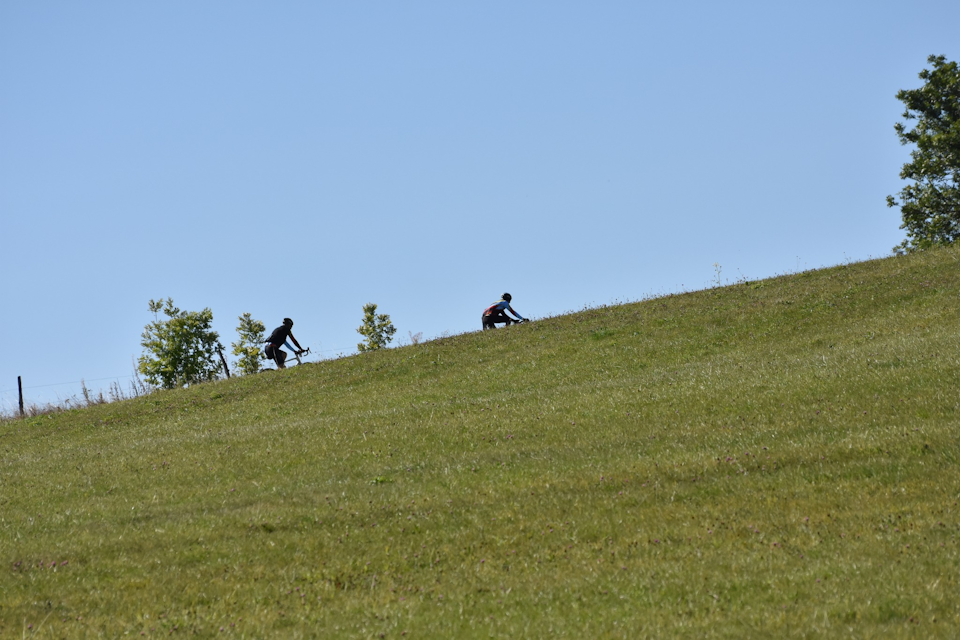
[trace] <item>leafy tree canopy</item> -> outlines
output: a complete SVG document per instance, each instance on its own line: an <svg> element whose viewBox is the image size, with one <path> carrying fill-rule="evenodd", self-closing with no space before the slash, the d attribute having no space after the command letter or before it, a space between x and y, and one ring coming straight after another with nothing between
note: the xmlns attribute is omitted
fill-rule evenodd
<svg viewBox="0 0 960 640"><path fill-rule="evenodd" d="M200 312L182 311L174 306L172 298L165 300L150 300L149 307L155 318L143 331L141 343L145 351L138 360L138 369L151 384L166 389L216 379L222 366L216 358L220 336L211 328L213 316L209 307ZM162 321L158 315L161 311L168 318Z"/></svg>
<svg viewBox="0 0 960 640"><path fill-rule="evenodd" d="M363 308L364 314L363 323L356 331L365 337L365 342L358 343L357 347L360 352L376 350L384 347L393 339L396 329L387 314L376 314L377 305L373 303L366 303Z"/></svg>
<svg viewBox="0 0 960 640"><path fill-rule="evenodd" d="M960 68L956 62L948 62L945 57L932 55L927 59L933 68L923 70L919 75L925 84L918 89L898 91L897 98L907 106L902 117L909 122L915 120L913 129L907 129L904 123L897 123L894 128L902 144L916 145L909 162L904 165L900 173L902 179L914 181L899 193L899 202L892 196L887 197L888 206L900 206L907 239L895 249L898 253L953 243L960 237Z"/></svg>

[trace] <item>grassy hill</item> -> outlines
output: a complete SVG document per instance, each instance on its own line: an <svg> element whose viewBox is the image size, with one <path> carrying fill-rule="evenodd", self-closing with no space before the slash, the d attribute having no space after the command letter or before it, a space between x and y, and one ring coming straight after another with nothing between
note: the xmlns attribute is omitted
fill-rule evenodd
<svg viewBox="0 0 960 640"><path fill-rule="evenodd" d="M251 637L735 637L754 636L957 637L960 633L960 414L960 250L939 250L574 313L529 324L204 385L127 401L0 424L0 636L72 637L185 635Z"/></svg>

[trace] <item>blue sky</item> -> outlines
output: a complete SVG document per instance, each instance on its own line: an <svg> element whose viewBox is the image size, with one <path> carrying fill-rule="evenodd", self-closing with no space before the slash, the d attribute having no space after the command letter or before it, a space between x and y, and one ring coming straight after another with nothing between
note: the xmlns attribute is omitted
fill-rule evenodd
<svg viewBox="0 0 960 640"><path fill-rule="evenodd" d="M608 303L712 286L719 263L722 280L754 279L886 255L903 238L898 211L885 207L885 196L900 191L899 169L909 156L892 131L903 110L895 92L916 86L930 53L960 59L960 4L954 0L903 2L431 2L5 2L0 3L0 262L4 282L0 308L0 411L15 408L17 376L23 376L27 402L54 402L79 392L81 378L93 389L129 382L152 298L171 297L181 309L211 308L224 345L236 339L237 316L248 311L271 328L290 315L298 340L326 358L355 352L363 303L373 302L392 317L401 338L478 330L481 309L509 290L519 313L536 318Z"/></svg>

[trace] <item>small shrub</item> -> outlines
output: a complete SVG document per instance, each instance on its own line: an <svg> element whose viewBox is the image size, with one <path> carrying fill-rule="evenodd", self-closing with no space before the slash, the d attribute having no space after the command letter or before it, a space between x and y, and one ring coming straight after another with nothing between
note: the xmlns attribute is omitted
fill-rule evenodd
<svg viewBox="0 0 960 640"><path fill-rule="evenodd" d="M377 305L373 303L368 303L363 306L364 316L363 321L357 332L364 336L365 341L357 344L358 351L363 352L381 349L391 342L396 331L388 314L376 314Z"/></svg>
<svg viewBox="0 0 960 640"><path fill-rule="evenodd" d="M232 354L239 357L236 366L242 374L258 373L262 362L267 359L262 347L265 340L265 326L263 322L253 319L250 313L245 313L239 317L239 323L237 330L239 341L231 343Z"/></svg>

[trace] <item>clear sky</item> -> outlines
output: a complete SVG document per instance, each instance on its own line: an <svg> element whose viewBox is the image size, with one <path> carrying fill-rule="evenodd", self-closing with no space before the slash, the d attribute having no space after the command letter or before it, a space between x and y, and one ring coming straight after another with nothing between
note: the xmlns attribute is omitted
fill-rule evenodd
<svg viewBox="0 0 960 640"><path fill-rule="evenodd" d="M224 345L236 339L237 316L248 311L272 329L290 315L297 338L324 358L355 352L363 303L374 302L392 317L400 338L479 330L481 310L509 290L519 313L536 318L597 305L710 286L717 280L753 279L887 255L903 238L898 211L885 206L885 196L900 191L899 169L909 157L892 130L904 109L895 92L916 86L930 53L960 59L960 3L955 0L596 2L255 2L251 1L69 2L2 0L0 4L0 335L0 411L15 408L17 376L23 376L27 402L53 402L79 393L81 378L93 389L130 381L151 298L171 297L182 310L211 308Z"/></svg>

